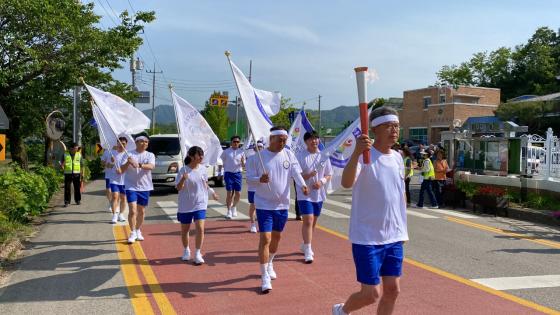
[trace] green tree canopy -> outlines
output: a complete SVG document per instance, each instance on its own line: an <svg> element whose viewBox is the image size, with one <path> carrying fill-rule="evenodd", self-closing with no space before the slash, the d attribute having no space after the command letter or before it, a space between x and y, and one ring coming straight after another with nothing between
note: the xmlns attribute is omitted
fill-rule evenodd
<svg viewBox="0 0 560 315"><path fill-rule="evenodd" d="M33 135L43 134L45 116L54 109L61 109L68 114L71 103L71 88L79 84L81 76L89 83L114 91L120 91L121 96L127 97L133 96L130 86L113 80L112 71L118 68L125 62L142 43L139 33L143 28L143 24L154 20L155 16L153 12L138 12L132 17L125 11L120 15L121 24L113 28L101 29L98 24L100 19L93 11L93 3L84 3L73 0L2 0L0 5L0 103L10 120L10 129L7 133L13 160L27 168L27 160L23 138ZM87 114L90 106L85 101L82 107Z"/></svg>
<svg viewBox="0 0 560 315"><path fill-rule="evenodd" d="M222 141L226 140L227 134L227 129L228 121L227 108L220 106L211 106L207 100L204 110L201 113L212 129L218 138Z"/></svg>

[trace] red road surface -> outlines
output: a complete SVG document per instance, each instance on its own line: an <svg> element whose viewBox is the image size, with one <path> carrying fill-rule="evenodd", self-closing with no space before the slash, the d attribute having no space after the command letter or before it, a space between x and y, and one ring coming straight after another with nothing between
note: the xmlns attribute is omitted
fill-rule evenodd
<svg viewBox="0 0 560 315"><path fill-rule="evenodd" d="M160 284L178 314L330 314L331 306L344 300L360 286L355 279L355 271L349 242L319 229L315 231L313 245L316 261L312 264L304 264L299 248L301 241L300 222L290 221L286 227L274 265L279 278L273 281L273 290L267 295L260 294L260 273L257 255L258 235L248 233L248 223L233 221L207 221L205 242L203 248L206 265L198 266L181 261L182 249L178 224L161 224L145 225L142 230L146 238L141 244ZM397 303L395 314L536 314L535 310L409 264L405 262L401 294ZM354 314L375 314L375 307L371 306ZM191 238L191 249L194 255L194 234Z"/></svg>

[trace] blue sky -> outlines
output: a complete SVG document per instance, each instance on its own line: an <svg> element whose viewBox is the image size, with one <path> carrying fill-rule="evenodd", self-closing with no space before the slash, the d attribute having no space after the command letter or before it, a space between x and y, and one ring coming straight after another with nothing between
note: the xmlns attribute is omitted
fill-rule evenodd
<svg viewBox="0 0 560 315"><path fill-rule="evenodd" d="M237 95L224 51L230 49L234 62L248 75L250 59L253 63L253 85L261 89L277 91L297 102L307 100L306 108L315 109L317 105L317 95L322 95L322 108L328 109L343 105L355 105L357 101L356 86L353 68L357 66L369 66L377 71L379 79L368 86L368 97L401 97L404 90L426 87L436 81L436 72L445 64L457 64L470 58L474 52L494 50L502 46L512 47L526 42L538 27L547 26L555 30L560 27L560 1L551 0L515 1L354 1L350 0L316 1L260 1L246 0L242 1L94 0L97 13L103 16L102 26L114 25L108 15L125 10L155 10L157 19L146 27L146 35L151 45L152 51L145 42L138 54L145 63L145 70L153 70L154 54L159 64L155 70L164 70L164 75L157 75L156 105L171 103L166 82L174 83L177 93L201 109L214 88L229 91L231 95ZM151 89L151 75L144 72L141 76L139 89ZM117 79L131 82L127 64L124 69L116 72ZM142 110L152 105L141 105Z"/></svg>

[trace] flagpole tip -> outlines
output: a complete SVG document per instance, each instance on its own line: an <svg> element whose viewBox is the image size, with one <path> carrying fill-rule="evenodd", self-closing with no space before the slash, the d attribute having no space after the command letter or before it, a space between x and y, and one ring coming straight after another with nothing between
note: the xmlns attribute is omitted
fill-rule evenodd
<svg viewBox="0 0 560 315"><path fill-rule="evenodd" d="M229 58L231 54L231 52L227 50L223 53L227 56L225 57L228 57Z"/></svg>
<svg viewBox="0 0 560 315"><path fill-rule="evenodd" d="M173 89L173 85L171 84L168 85L168 86L171 91Z"/></svg>
<svg viewBox="0 0 560 315"><path fill-rule="evenodd" d="M81 76L80 75L79 80L80 82L85 85L85 82L83 77Z"/></svg>

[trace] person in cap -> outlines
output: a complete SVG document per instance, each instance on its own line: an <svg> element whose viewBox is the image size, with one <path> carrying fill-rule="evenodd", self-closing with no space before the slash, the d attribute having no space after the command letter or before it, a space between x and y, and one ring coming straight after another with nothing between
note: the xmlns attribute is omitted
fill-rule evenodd
<svg viewBox="0 0 560 315"><path fill-rule="evenodd" d="M111 207L113 215L112 220L113 225L119 221L122 222L126 221L126 220L123 214L126 209L126 196L124 182L124 173L121 169L121 164L126 157L125 148L128 141L127 137L122 136L118 138L118 143L115 150L111 153L111 156L106 163L106 174L109 174L110 187L112 204Z"/></svg>
<svg viewBox="0 0 560 315"><path fill-rule="evenodd" d="M255 214L256 208L254 202L255 190L257 184L248 180L247 181L248 199L249 205L249 209L250 227L249 231L252 233L257 233L257 228L255 220ZM250 169L259 168L259 159L256 153L264 148L263 142L259 140L253 148L254 151L247 154L248 155L246 165L247 173Z"/></svg>
<svg viewBox="0 0 560 315"><path fill-rule="evenodd" d="M220 158L222 159L224 168L224 178L227 192L226 201L227 210L226 219L230 219L237 216L237 210L236 206L240 198L240 192L242 188L242 170L245 165L245 157L243 152L240 148L240 137L236 135L231 138L231 146L222 152Z"/></svg>
<svg viewBox="0 0 560 315"><path fill-rule="evenodd" d="M69 150L65 151L63 159L61 165L61 167L64 172L64 207L67 207L71 200L71 187L73 184L74 196L74 200L78 206L81 202L81 183L83 176L83 161L82 157L81 152L78 151L79 147L78 143L72 143Z"/></svg>
<svg viewBox="0 0 560 315"><path fill-rule="evenodd" d="M302 193L300 186L297 190L296 196L303 222L301 234L302 232L303 243L300 248L304 254L304 259L305 263L312 263L314 259L314 253L311 246L313 232L319 216L320 216L323 203L326 198L326 185L333 175L333 170L329 158L321 163L319 147L319 136L317 132L313 131L304 133L304 139L307 149L297 153L297 159L302 169L302 176L306 182L306 185L311 188L308 196Z"/></svg>
<svg viewBox="0 0 560 315"><path fill-rule="evenodd" d="M403 159L399 153L391 149L399 137L399 119L396 111L388 107L379 107L370 113L370 129L375 137L375 143L367 135L363 134L357 138L355 149L343 171L341 183L344 188L352 188L352 202L349 233L358 282L361 286L359 291L352 294L345 303L335 304L332 309L332 314L340 315L347 314L379 301L377 314L392 314L400 289L400 278L402 274L403 252L403 242L408 241L404 179L405 171ZM363 164L362 156L363 150L369 150L371 159L369 164Z"/></svg>
<svg viewBox="0 0 560 315"><path fill-rule="evenodd" d="M269 146L260 153L264 167L259 162L258 167L253 167L247 170L247 180L257 184L255 192L255 204L260 236L258 252L261 272L261 293L267 293L272 289L271 280L276 279L277 275L273 267L273 260L277 252L281 235L288 218L288 211L290 204L290 197L291 179L295 179L298 186L302 187L302 192L307 195L309 190L301 174L301 169L295 155L289 150L284 148L288 137L286 129L282 127L272 127L270 135Z"/></svg>
<svg viewBox="0 0 560 315"><path fill-rule="evenodd" d="M430 150L421 152L423 158L421 170L422 177L423 175L419 196L419 200L416 206L419 208L424 208L424 193L427 192L429 198L431 203L432 208L438 208L437 200L433 190L433 183L435 179L435 170L431 158L432 155Z"/></svg>
<svg viewBox="0 0 560 315"><path fill-rule="evenodd" d="M212 193L214 199L218 201L218 196L210 186L209 188L206 168L201 164L204 157L204 151L199 146L193 146L188 149L187 156L184 161L184 165L177 174L175 184L178 191L178 209L177 218L181 225L181 237L183 248L183 253L182 260L187 261L191 259L191 253L189 245L189 232L191 224L194 221L196 228L194 265L200 265L206 263L201 252L204 238L204 225L208 203L208 193Z"/></svg>
<svg viewBox="0 0 560 315"><path fill-rule="evenodd" d="M130 151L121 164L121 169L125 174L124 182L125 186L125 191L129 207L129 213L128 217L131 233L128 239L128 243L133 244L136 240L143 241L144 239L140 229L144 221L145 211L149 201L150 191L153 191L152 176L152 171L155 166L155 155L147 150L149 140L147 136L139 136L135 138L136 150Z"/></svg>

